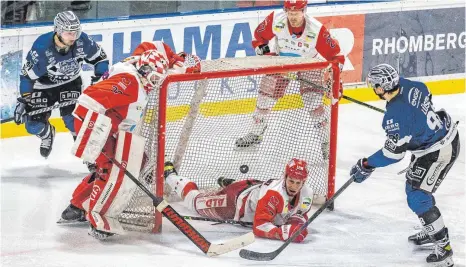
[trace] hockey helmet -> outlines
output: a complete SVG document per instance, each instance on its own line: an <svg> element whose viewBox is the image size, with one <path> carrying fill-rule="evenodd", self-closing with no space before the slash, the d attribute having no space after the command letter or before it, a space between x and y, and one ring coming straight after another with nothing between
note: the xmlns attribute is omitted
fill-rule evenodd
<svg viewBox="0 0 466 267"><path fill-rule="evenodd" d="M75 32L75 39L79 38L82 32L82 28L79 19L74 12L70 11L65 11L57 14L54 19L54 32L57 33L58 37L61 38L61 35L65 32ZM59 41L63 42L62 40Z"/></svg>
<svg viewBox="0 0 466 267"><path fill-rule="evenodd" d="M302 180L303 181L307 179L308 175L307 163L306 161L295 158L294 158L290 160L286 166L285 171L285 175L286 177L290 177L294 179Z"/></svg>
<svg viewBox="0 0 466 267"><path fill-rule="evenodd" d="M141 79L143 83L144 87L148 87L152 88L156 87L161 79L166 75L168 68L168 62L164 55L160 52L156 50L149 50L142 53L139 59L135 64L137 70L142 79Z"/></svg>
<svg viewBox="0 0 466 267"><path fill-rule="evenodd" d="M394 90L398 88L399 82L399 75L395 68L390 65L386 64L380 64L370 69L366 80L368 87L369 87L375 90L376 88L381 87L385 92L389 92Z"/></svg>
<svg viewBox="0 0 466 267"><path fill-rule="evenodd" d="M284 9L285 11L290 10L303 10L307 7L308 1L306 0L285 0L284 3Z"/></svg>

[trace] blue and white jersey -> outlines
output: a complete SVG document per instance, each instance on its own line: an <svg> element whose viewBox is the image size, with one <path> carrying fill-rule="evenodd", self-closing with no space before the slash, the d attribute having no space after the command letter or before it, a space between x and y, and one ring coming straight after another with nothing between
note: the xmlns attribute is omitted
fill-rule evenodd
<svg viewBox="0 0 466 267"><path fill-rule="evenodd" d="M100 76L108 70L108 59L103 49L86 34L83 32L80 37L70 48L66 54L62 54L57 51L54 40L54 32L49 32L38 37L26 57L26 61L22 69L20 77L20 94L29 93L34 89L47 89L56 87L70 82L78 78L81 73L81 68L84 61L95 66L95 76Z"/></svg>
<svg viewBox="0 0 466 267"><path fill-rule="evenodd" d="M382 124L387 136L384 147L369 157L367 162L369 166L376 167L383 167L399 161L404 157L406 150L411 151L415 154L424 151L440 141L451 131L451 117L445 112L441 118L435 111L431 99L431 94L425 84L421 82L417 82L402 78L400 78L400 90L397 96L387 102L385 115Z"/></svg>

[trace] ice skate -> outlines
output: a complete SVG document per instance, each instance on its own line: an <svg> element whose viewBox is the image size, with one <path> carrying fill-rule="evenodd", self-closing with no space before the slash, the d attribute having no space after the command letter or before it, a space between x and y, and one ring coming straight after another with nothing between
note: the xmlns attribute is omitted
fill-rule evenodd
<svg viewBox="0 0 466 267"><path fill-rule="evenodd" d="M219 177L217 180L218 185L222 188L224 188L233 183L234 181L235 183L235 179L227 178L223 177Z"/></svg>
<svg viewBox="0 0 466 267"><path fill-rule="evenodd" d="M85 211L78 208L71 204L62 212L61 217L57 222L57 224L66 224L75 223L86 222L86 220Z"/></svg>
<svg viewBox="0 0 466 267"><path fill-rule="evenodd" d="M235 143L236 147L236 148L241 149L245 148L254 147L262 142L263 138L263 136L262 135L258 135L251 132L252 133L249 133L243 137L237 139Z"/></svg>
<svg viewBox="0 0 466 267"><path fill-rule="evenodd" d="M445 233L445 234L443 238L439 240L435 241L434 247L434 251L426 258L426 261L433 264L433 266L438 267L450 267L454 266L454 263L452 258L453 254L452 248L451 247L447 228L444 229Z"/></svg>
<svg viewBox="0 0 466 267"><path fill-rule="evenodd" d="M40 153L44 158L48 158L52 150L53 143L55 135L55 127L49 124L48 123L46 131L44 128L43 132L37 135L40 139L41 137Z"/></svg>
<svg viewBox="0 0 466 267"><path fill-rule="evenodd" d="M97 239L98 240L105 240L114 235L113 233L106 232L98 230L91 225L88 234L91 236Z"/></svg>

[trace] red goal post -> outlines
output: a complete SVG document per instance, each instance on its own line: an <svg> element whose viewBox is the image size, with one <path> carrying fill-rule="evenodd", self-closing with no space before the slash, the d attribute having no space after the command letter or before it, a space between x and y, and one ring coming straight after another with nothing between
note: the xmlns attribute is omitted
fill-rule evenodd
<svg viewBox="0 0 466 267"><path fill-rule="evenodd" d="M262 169L269 168L267 164L278 165L289 160L290 158L280 158L281 154L287 154L283 151L266 151L252 152L258 155L244 154L249 152L231 152L234 142L229 146L229 141L212 144L215 148L209 148L210 142L215 137L208 137L209 134L216 135L215 129L220 129L223 122L241 120L251 116L251 112L241 113L242 111L234 114L227 111L214 111L214 116L205 110L205 107L224 105L221 102L228 102L229 108L234 109L237 103L246 101L253 103L257 96L232 100L215 99L205 99L209 94L209 90L217 90L225 80L229 81L239 79L253 81L258 85L260 79L279 74L292 81L293 85L287 84L283 90L288 90L291 86L295 92L289 97L294 99L290 106L271 113L292 113L303 108L296 108L296 90L305 86L310 86L320 90L328 88L329 102L328 107L329 121L328 125L329 139L329 149L328 160L325 164L326 171L313 175L312 179L321 179L317 187L325 194L326 200L335 193L335 179L337 144L338 110L338 101L340 85L340 69L337 61L316 62L312 59L262 56L236 59L223 59L208 61L202 61L202 72L190 74L172 74L167 76L161 84L157 93L157 102L150 107L150 98L142 119L147 125L151 125L150 134L139 132L154 145L148 147L151 153L149 161L141 175L140 179L148 184L157 196L164 196L164 161L169 160L174 161L176 166L181 169L181 174L193 179L199 172L198 182L201 188L215 186L215 181L213 175L204 174L205 169L213 169L221 175L226 168L233 169L238 166L228 166L229 162L233 165L237 163L252 162ZM161 230L162 215L154 210L146 200L142 203L136 191L135 196L119 220L131 230L139 230L157 232ZM169 90L176 87L182 93L194 91L194 96L185 98L190 99L189 105L185 104L173 107L169 105ZM167 140L173 131L169 127L172 122L177 125L175 129L182 128L174 134L179 136L167 152ZM202 138L192 134L192 130L202 132L208 118L215 120L214 124ZM306 127L307 121L301 118L307 117L303 114L290 116L297 119L287 123L285 127L300 123L297 127ZM197 159L205 155L210 156L198 162L188 171L183 170L190 160L185 158ZM274 131L268 129L264 138L269 134L279 140L283 130ZM259 163L262 157L279 154L276 158L281 159L274 162L269 159ZM236 87L244 91L246 87L246 82L233 82ZM224 156L218 158L214 156L224 151L233 154L235 158ZM233 123L219 132L224 133L231 128L243 128ZM315 147L319 146L305 140L299 147L309 145ZM275 61L263 64L255 65L254 61ZM183 115L173 115L175 110L183 110ZM191 122L187 122L190 118L193 109L198 109L196 114L192 115ZM313 73L308 80L306 75L296 75L302 73ZM187 117L183 123L176 120L183 116ZM196 93L201 94L200 99L196 105ZM234 62L226 69L221 69L230 62ZM209 70L209 62L217 62L213 65ZM281 123L286 120L282 118L275 120ZM253 67L243 67L250 62ZM209 181L205 182L202 177L208 177ZM237 177L229 177L241 179L239 171ZM317 151L310 158L315 159ZM226 165L219 167L224 160ZM191 136L186 140L182 139L187 136ZM300 135L308 134L301 131ZM153 117L148 120L148 114ZM238 66L235 62L242 62ZM199 110L204 105L204 110ZM311 134L312 139L316 136Z"/></svg>

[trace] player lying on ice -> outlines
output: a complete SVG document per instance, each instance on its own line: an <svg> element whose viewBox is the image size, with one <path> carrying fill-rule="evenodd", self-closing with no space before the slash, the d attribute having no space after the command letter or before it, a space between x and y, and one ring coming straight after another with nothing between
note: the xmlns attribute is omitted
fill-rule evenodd
<svg viewBox="0 0 466 267"><path fill-rule="evenodd" d="M202 216L219 219L231 219L244 222L252 222L254 236L272 239L286 240L290 237L307 221L313 198L313 191L306 183L308 177L307 162L294 158L286 164L284 176L279 179L271 179L265 182L254 179L238 181L233 179L219 178L218 182L222 189L216 192L201 192L195 183L188 178L178 175L171 162L165 163L165 182L171 189L171 193L182 199L184 205ZM292 241L297 242L302 242L308 234L307 228Z"/></svg>
<svg viewBox="0 0 466 267"><path fill-rule="evenodd" d="M168 73L200 72L200 64L187 68L183 62L183 58L173 53L169 47L160 42L155 42L157 50L149 50L141 52L139 56L133 56L112 66L109 74L109 78L87 88L79 98L78 103L73 113L75 120L75 126L78 133L72 152L78 157L90 162L96 162L97 170L86 176L74 191L69 206L64 210L58 223L82 221L89 220L91 227L89 234L99 239L103 239L113 234L124 233L118 221L118 217L126 206L136 188L135 184L128 178L124 176L124 172L115 166L111 162L103 153L123 164L129 172L138 178L140 170L143 165L144 145L145 140L132 132L136 127L147 102L147 95L153 90L157 88L160 81Z"/></svg>

